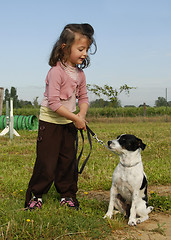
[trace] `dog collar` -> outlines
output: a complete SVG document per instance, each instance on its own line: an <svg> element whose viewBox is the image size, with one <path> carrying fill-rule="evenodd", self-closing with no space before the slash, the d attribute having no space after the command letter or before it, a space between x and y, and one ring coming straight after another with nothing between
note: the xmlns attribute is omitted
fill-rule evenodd
<svg viewBox="0 0 171 240"><path fill-rule="evenodd" d="M133 167L139 164L141 162L138 162L133 165L127 165L120 162L120 164L124 167L129 167L127 168Z"/></svg>

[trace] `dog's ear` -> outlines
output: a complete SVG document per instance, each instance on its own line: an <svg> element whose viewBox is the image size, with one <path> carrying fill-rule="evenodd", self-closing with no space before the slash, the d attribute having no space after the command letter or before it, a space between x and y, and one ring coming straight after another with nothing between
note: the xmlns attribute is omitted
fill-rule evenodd
<svg viewBox="0 0 171 240"><path fill-rule="evenodd" d="M146 143L145 145L142 141L140 148L141 146L141 148L143 151L146 147Z"/></svg>
<svg viewBox="0 0 171 240"><path fill-rule="evenodd" d="M146 146L147 145L143 143L141 139L138 139L138 146L143 150L144 150Z"/></svg>

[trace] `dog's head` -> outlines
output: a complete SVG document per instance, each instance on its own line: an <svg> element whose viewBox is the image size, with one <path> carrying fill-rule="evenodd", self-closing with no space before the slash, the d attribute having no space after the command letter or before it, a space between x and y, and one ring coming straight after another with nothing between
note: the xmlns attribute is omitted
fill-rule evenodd
<svg viewBox="0 0 171 240"><path fill-rule="evenodd" d="M142 140L133 135L127 134L122 134L117 137L117 139L110 141L108 141L108 146L111 150L116 151L121 153L125 150L130 151L135 151L140 148L143 150L144 150L146 146L147 145L143 143Z"/></svg>

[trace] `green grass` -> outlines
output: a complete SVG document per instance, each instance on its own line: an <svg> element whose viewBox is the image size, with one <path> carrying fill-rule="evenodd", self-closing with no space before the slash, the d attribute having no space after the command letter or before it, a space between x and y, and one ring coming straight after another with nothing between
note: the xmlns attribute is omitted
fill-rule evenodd
<svg viewBox="0 0 171 240"><path fill-rule="evenodd" d="M155 206L155 211L161 211L165 212L166 211L170 211L171 209L171 199L170 195L166 196L159 196L156 192L152 192L150 195L150 198L149 205Z"/></svg>
<svg viewBox="0 0 171 240"><path fill-rule="evenodd" d="M94 198L89 198L89 194L85 194L91 190L109 190L111 185L111 179L113 171L119 161L118 156L111 152L94 140L91 156L83 172L79 177L79 186L78 197L81 207L81 211L74 211L59 207L59 197L53 185L47 195L43 196L44 205L42 210L32 212L23 210L25 198L25 193L33 168L36 155L36 144L37 132L25 131L19 131L20 137L15 137L12 141L6 136L0 138L0 235L2 239L104 239L117 229L127 228L127 222L122 215L118 215L111 220L102 219L107 210L108 204L105 200L101 201ZM166 185L171 183L171 174L170 176L171 163L170 159L171 153L171 137L170 133L171 127L171 122L115 122L111 120L110 122L90 122L89 126L105 144L110 140L117 137L120 133L128 133L133 134L142 139L147 146L142 155L144 169L148 178L149 185ZM151 194L150 199L150 203L157 206L157 211L170 211L170 196L159 196L156 194ZM84 152L82 162L89 152L89 146L86 138L85 143ZM80 148L81 146L81 137L80 139Z"/></svg>

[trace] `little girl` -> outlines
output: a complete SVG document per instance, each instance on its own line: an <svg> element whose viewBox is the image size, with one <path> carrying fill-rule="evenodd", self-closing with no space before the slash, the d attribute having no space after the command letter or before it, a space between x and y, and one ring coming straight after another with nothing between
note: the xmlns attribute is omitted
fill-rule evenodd
<svg viewBox="0 0 171 240"><path fill-rule="evenodd" d="M75 144L77 129L81 129L86 130L86 121L85 119L89 104L88 100L85 75L82 69L88 66L90 62L88 52L92 44L94 44L96 53L96 44L93 37L94 31L91 25L87 24L67 24L64 28L59 38L55 44L50 55L49 64L51 68L48 73L45 81L46 83L44 98L41 104L39 122L39 127L37 143L37 156L32 176L30 180L26 194L25 208L29 209L42 208L42 195L48 192L53 182L57 191L61 197L61 206L65 205L77 209L79 208L79 204L76 198L78 175L76 167L76 159ZM78 99L79 113L75 115L76 105L76 98Z"/></svg>

